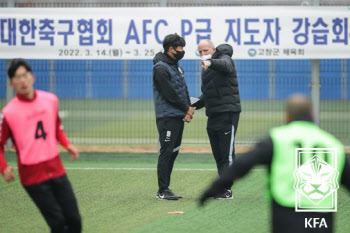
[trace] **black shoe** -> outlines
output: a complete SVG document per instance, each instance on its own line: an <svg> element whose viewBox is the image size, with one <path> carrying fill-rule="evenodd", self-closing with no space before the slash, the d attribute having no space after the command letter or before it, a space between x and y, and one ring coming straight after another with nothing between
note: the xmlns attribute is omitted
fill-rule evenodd
<svg viewBox="0 0 350 233"><path fill-rule="evenodd" d="M177 200L180 198L177 196L168 189L157 193L156 197L160 200Z"/></svg>
<svg viewBox="0 0 350 233"><path fill-rule="evenodd" d="M178 199L182 199L183 197L181 195L177 195L173 193L174 195L178 197ZM173 192L171 190L168 191Z"/></svg>
<svg viewBox="0 0 350 233"><path fill-rule="evenodd" d="M227 199L233 199L233 195L231 190L227 189L221 194L217 195L213 198L218 199L220 200L221 198L222 200Z"/></svg>

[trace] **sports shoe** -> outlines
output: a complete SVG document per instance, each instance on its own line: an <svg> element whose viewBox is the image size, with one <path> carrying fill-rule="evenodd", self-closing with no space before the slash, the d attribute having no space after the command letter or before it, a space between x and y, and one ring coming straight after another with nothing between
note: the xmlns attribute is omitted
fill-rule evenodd
<svg viewBox="0 0 350 233"><path fill-rule="evenodd" d="M180 195L177 195L173 193L170 189L167 190L173 194L179 198L177 199L181 199L184 198Z"/></svg>
<svg viewBox="0 0 350 233"><path fill-rule="evenodd" d="M156 197L160 200L177 200L180 198L177 196L172 192L170 192L172 191L168 189L157 193Z"/></svg>
<svg viewBox="0 0 350 233"><path fill-rule="evenodd" d="M227 199L233 199L233 195L231 190L227 189L221 194L217 195L213 198L218 199L220 200L221 198L222 200Z"/></svg>

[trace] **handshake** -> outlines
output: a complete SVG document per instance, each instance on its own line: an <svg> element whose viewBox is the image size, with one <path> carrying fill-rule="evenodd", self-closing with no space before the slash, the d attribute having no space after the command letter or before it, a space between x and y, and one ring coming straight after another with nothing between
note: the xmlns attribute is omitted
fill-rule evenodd
<svg viewBox="0 0 350 233"><path fill-rule="evenodd" d="M187 111L185 117L184 116L183 121L189 123L192 119L195 111L195 107L192 107L190 106Z"/></svg>

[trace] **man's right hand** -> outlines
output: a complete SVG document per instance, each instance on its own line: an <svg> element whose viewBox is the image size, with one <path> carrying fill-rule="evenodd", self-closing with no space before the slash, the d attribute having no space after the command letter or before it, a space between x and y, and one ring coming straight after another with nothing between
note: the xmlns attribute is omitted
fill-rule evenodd
<svg viewBox="0 0 350 233"><path fill-rule="evenodd" d="M183 120L184 121L188 123L192 120L194 114L195 108L196 107L189 107Z"/></svg>
<svg viewBox="0 0 350 233"><path fill-rule="evenodd" d="M211 61L209 60L204 60L206 61L202 61L202 67L205 71L206 70L211 66Z"/></svg>
<svg viewBox="0 0 350 233"><path fill-rule="evenodd" d="M193 107L189 107L189 108L186 113L188 115L191 117L193 117L195 110L195 108Z"/></svg>
<svg viewBox="0 0 350 233"><path fill-rule="evenodd" d="M204 191L200 197L199 201L199 205L202 206L209 200L207 199L214 197L219 194L224 192L225 189L224 188L226 184L224 183L222 179L218 178L215 182L212 183L210 187L209 187Z"/></svg>
<svg viewBox="0 0 350 233"><path fill-rule="evenodd" d="M9 166L4 170L3 175L3 177L5 181L9 183L10 182L12 182L15 178L15 176L13 172L14 168L13 167L9 167Z"/></svg>

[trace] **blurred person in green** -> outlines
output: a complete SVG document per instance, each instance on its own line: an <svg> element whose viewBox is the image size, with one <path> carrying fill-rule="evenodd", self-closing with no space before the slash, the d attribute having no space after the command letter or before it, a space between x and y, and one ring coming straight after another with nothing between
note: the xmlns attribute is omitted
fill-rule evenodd
<svg viewBox="0 0 350 233"><path fill-rule="evenodd" d="M313 122L312 105L310 99L303 95L294 95L286 101L286 125L271 129L268 136L256 144L252 150L239 156L230 168L226 169L223 175L211 184L211 186L204 192L200 198L200 204L202 205L210 198L222 192L228 184L244 176L256 165L265 165L268 169L268 188L272 211L272 232L277 233L302 233L306 232L329 233L333 232L333 212L305 212L296 212L296 193L295 188L296 184L296 171L297 166L295 158L295 154L296 148L331 148L336 150L337 163L334 163L336 167L332 177L329 175L333 173L327 168L329 160L329 155L311 150L308 156L313 158L299 162L301 167L307 165L309 169L304 169L302 186L306 192L310 194L308 202L311 198L318 199L320 203L326 199L326 193L332 190L331 182L337 183L333 189L336 190L341 182L350 192L350 159L345 154L344 147L340 141L331 134L320 128ZM323 156L324 160L315 155Z"/></svg>

